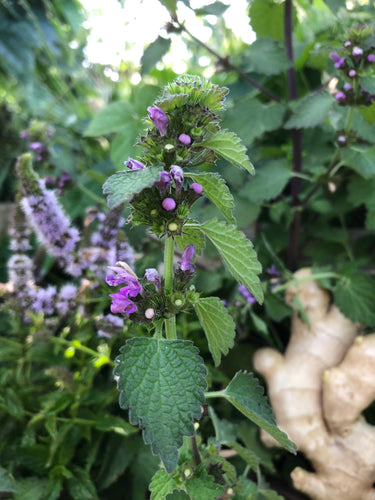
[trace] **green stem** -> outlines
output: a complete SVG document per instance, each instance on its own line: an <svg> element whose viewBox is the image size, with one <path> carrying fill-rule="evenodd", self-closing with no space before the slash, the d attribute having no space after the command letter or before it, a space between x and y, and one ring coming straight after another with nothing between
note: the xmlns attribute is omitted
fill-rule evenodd
<svg viewBox="0 0 375 500"><path fill-rule="evenodd" d="M171 296L173 292L173 268L174 246L174 241L173 237L168 237L165 239L164 256L164 284L165 292L166 296ZM169 340L173 340L177 338L175 316L165 319L165 326L166 338Z"/></svg>
<svg viewBox="0 0 375 500"><path fill-rule="evenodd" d="M298 287L298 284L307 281L316 280L328 278L334 278L338 279L340 277L337 273L331 272L320 272L322 273L318 273L307 276L303 278L291 280L284 284L279 286L273 290L273 293L278 293L286 289L292 285L297 285Z"/></svg>
<svg viewBox="0 0 375 500"><path fill-rule="evenodd" d="M94 350L82 345L79 341L71 341L57 337L51 337L51 340L56 343L70 347L72 347L75 349L90 355L98 359L103 359L101 358L105 357L98 352ZM107 359L107 363L113 366L116 366L116 363L112 361L106 356L105 356Z"/></svg>
<svg viewBox="0 0 375 500"><path fill-rule="evenodd" d="M348 133L351 127L354 115L354 107L352 106L350 107L349 107L346 121L345 126L345 132Z"/></svg>
<svg viewBox="0 0 375 500"><path fill-rule="evenodd" d="M224 391L210 391L205 393L205 397L206 399L210 398L221 397L226 397Z"/></svg>

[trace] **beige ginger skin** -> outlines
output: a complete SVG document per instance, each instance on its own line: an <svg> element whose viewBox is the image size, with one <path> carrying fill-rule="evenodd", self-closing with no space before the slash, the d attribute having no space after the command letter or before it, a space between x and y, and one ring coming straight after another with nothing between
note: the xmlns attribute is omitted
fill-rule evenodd
<svg viewBox="0 0 375 500"><path fill-rule="evenodd" d="M364 337L358 335L358 326L345 317L336 306L331 304L329 294L310 279L287 289L286 300L294 309L289 343L284 355L270 348L259 349L254 356L254 368L265 377L269 396L278 426L297 444L298 448L310 461L315 472L309 472L299 468L293 469L292 476L294 486L314 500L375 500L375 427L367 424L361 413L375 398L375 333ZM297 295L304 308L311 326L302 322L292 300ZM294 275L297 280L304 279L312 273L309 269L302 269ZM278 445L268 434L263 433L262 438L267 445L274 446Z"/></svg>

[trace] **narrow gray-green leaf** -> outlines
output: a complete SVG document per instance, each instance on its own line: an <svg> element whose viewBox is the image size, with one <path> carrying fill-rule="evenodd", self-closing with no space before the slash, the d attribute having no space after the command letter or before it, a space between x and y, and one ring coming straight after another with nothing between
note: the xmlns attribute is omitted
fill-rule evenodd
<svg viewBox="0 0 375 500"><path fill-rule="evenodd" d="M235 323L222 302L218 297L210 297L206 298L200 298L194 305L194 307L207 339L210 351L214 360L215 366L219 366L221 359L221 354L226 355L231 347L234 345L235 329Z"/></svg>
<svg viewBox="0 0 375 500"><path fill-rule="evenodd" d="M89 124L88 128L84 131L84 136L89 137L104 135L119 131L126 126L129 121L134 121L135 115L133 105L127 101L117 101L109 104L101 110L98 113Z"/></svg>
<svg viewBox="0 0 375 500"><path fill-rule="evenodd" d="M256 253L251 242L246 239L245 235L234 226L218 220L214 219L198 226L211 241L215 245L233 277L241 283L252 293L260 304L263 300L263 293L258 275L262 269L261 265L258 260Z"/></svg>
<svg viewBox="0 0 375 500"><path fill-rule="evenodd" d="M227 130L223 130L206 139L197 145L206 147L212 150L216 154L238 167L245 169L252 174L254 173L254 168L246 153L246 149L239 138L236 134Z"/></svg>
<svg viewBox="0 0 375 500"><path fill-rule="evenodd" d="M159 175L162 170L162 166L153 166L138 170L119 171L107 179L103 186L103 193L108 195L107 200L109 208L113 208L126 201L130 201L134 195L140 192L144 189L153 185L159 179Z"/></svg>
<svg viewBox="0 0 375 500"><path fill-rule="evenodd" d="M250 373L239 371L235 376L223 392L224 397L249 419L266 431L280 443L285 448L292 453L296 453L296 445L289 439L285 433L278 429L270 406L257 379Z"/></svg>
<svg viewBox="0 0 375 500"><path fill-rule="evenodd" d="M235 224L235 219L233 215L234 203L233 197L223 178L217 173L202 173L198 174L194 173L185 173L185 176L191 178L203 187L203 194L214 203L224 216L231 223Z"/></svg>
<svg viewBox="0 0 375 500"><path fill-rule="evenodd" d="M289 129L294 128L307 128L314 127L324 121L327 117L335 101L331 94L327 92L319 92L321 93L310 94L305 96L301 99L291 104L293 110L293 114L285 124L285 128Z"/></svg>
<svg viewBox="0 0 375 500"><path fill-rule="evenodd" d="M160 456L168 473L172 472L177 465L178 457L178 450L183 442L183 436L191 436L194 431L193 419L199 419L201 415L201 406L204 402L205 379L206 371L202 360L198 354L198 350L191 342L182 340L169 340L153 338L133 338L127 341L116 360L118 365L115 369L115 375L119 376L118 383L120 394L120 406L124 409L129 409L129 421L134 425L139 425L143 432L143 437L146 444L151 444L153 453Z"/></svg>

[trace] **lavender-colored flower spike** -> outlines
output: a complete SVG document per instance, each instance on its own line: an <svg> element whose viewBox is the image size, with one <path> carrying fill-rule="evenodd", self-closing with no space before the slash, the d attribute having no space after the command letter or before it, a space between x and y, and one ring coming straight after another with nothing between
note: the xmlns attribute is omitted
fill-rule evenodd
<svg viewBox="0 0 375 500"><path fill-rule="evenodd" d="M180 191L183 185L184 180L184 176L182 168L177 165L172 165L171 168L171 175L175 183L176 189L178 191Z"/></svg>
<svg viewBox="0 0 375 500"><path fill-rule="evenodd" d="M116 207L108 211L99 225L98 230L92 234L91 239L92 244L106 249L110 249L115 246L118 235L120 228L124 225L125 221L121 215L124 208L123 204L121 204Z"/></svg>
<svg viewBox="0 0 375 500"><path fill-rule="evenodd" d="M189 135L185 134L181 134L178 139L183 144L187 146L191 144L191 137Z"/></svg>
<svg viewBox="0 0 375 500"><path fill-rule="evenodd" d="M75 300L77 293L77 287L74 285L69 283L62 286L58 294L56 301L56 309L60 315L65 315L73 308L75 304Z"/></svg>
<svg viewBox="0 0 375 500"><path fill-rule="evenodd" d="M30 307L33 312L39 313L43 313L48 315L52 315L54 313L55 307L56 291L56 287L52 286L48 286L46 289L42 288L35 290L35 294L32 298L33 300Z"/></svg>
<svg viewBox="0 0 375 500"><path fill-rule="evenodd" d="M54 192L46 189L44 181L38 178L32 167L30 154L24 154L19 159L17 163L17 170L22 186L24 194L21 205L27 217L41 241L45 246L51 255L58 258L61 265L67 266L73 259L73 252L75 251L80 239L78 230L72 227L70 221L64 213L56 198Z"/></svg>
<svg viewBox="0 0 375 500"><path fill-rule="evenodd" d="M192 244L186 246L183 252L181 261L177 261L179 262L181 271L187 271L193 273L195 269L195 265L191 262L195 254L195 246Z"/></svg>
<svg viewBox="0 0 375 500"><path fill-rule="evenodd" d="M12 285L13 289L20 289L25 287L25 285L29 284L34 281L33 265L32 261L28 256L21 254L15 254L10 257L7 264L8 270L8 280Z"/></svg>
<svg viewBox="0 0 375 500"><path fill-rule="evenodd" d="M256 303L257 302L256 298L252 295L250 291L246 289L247 288L243 285L239 285L239 290L242 295L246 301L250 304Z"/></svg>
<svg viewBox="0 0 375 500"><path fill-rule="evenodd" d="M110 338L114 335L120 333L124 325L124 321L121 317L115 316L112 314L106 314L108 315L98 317L95 321L95 324L98 329L97 333L99 337Z"/></svg>
<svg viewBox="0 0 375 500"><path fill-rule="evenodd" d="M167 131L167 126L169 122L169 119L163 110L157 107L148 107L149 115L150 118L158 129L160 133L162 136L166 135Z"/></svg>
<svg viewBox="0 0 375 500"><path fill-rule="evenodd" d="M144 169L145 167L145 165L143 163L132 158L129 158L128 160L124 162L127 167L132 171Z"/></svg>

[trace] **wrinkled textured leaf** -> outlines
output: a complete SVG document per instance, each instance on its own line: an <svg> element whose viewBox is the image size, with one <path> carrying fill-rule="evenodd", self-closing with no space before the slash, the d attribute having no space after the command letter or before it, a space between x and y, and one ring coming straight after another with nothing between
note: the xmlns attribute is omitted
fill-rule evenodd
<svg viewBox="0 0 375 500"><path fill-rule="evenodd" d="M286 434L278 429L270 406L264 394L263 388L259 384L258 380L250 373L239 371L235 376L223 392L224 397L229 401L242 413L256 424L266 431L272 436L285 448L292 453L296 453L296 446L293 442L289 440Z"/></svg>
<svg viewBox="0 0 375 500"><path fill-rule="evenodd" d="M358 322L365 326L375 327L375 280L370 276L356 272L348 272L339 279L333 291L334 301L344 315L353 321Z"/></svg>
<svg viewBox="0 0 375 500"><path fill-rule="evenodd" d="M215 500L221 496L224 491L224 487L214 482L214 477L208 474L203 465L199 465L195 470L193 476L186 481L185 485L187 491L192 499L197 500Z"/></svg>
<svg viewBox="0 0 375 500"><path fill-rule="evenodd" d="M231 347L234 345L235 329L235 323L222 302L218 297L210 297L206 298L200 298L194 305L194 307L207 339L210 351L214 360L215 366L219 366L221 359L221 354L226 355Z"/></svg>
<svg viewBox="0 0 375 500"><path fill-rule="evenodd" d="M151 496L150 500L165 500L168 494L172 493L176 489L178 489L178 485L176 484L176 480L173 474L169 474L163 469L159 469L153 477L151 482L149 488L151 492Z"/></svg>
<svg viewBox="0 0 375 500"><path fill-rule="evenodd" d="M254 168L246 153L246 149L235 133L226 130L222 130L211 137L199 143L199 146L204 146L212 150L216 154L238 167L245 169L252 174L254 173Z"/></svg>
<svg viewBox="0 0 375 500"><path fill-rule="evenodd" d="M144 189L151 186L159 179L159 175L162 170L162 166L155 166L133 171L130 170L117 172L106 180L103 186L103 192L107 197L108 207L113 208L126 201L130 201L134 195L139 193Z"/></svg>
<svg viewBox="0 0 375 500"><path fill-rule="evenodd" d="M276 75L284 71L291 66L291 62L286 57L284 45L280 42L268 37L262 37L252 43L248 52L248 59L250 63L248 70L268 75Z"/></svg>
<svg viewBox="0 0 375 500"><path fill-rule="evenodd" d="M322 122L327 118L329 113L335 102L333 97L327 92L319 92L321 93L309 94L296 102L291 104L293 110L293 114L285 124L285 128L289 129L294 128L307 128L314 127Z"/></svg>
<svg viewBox="0 0 375 500"><path fill-rule="evenodd" d="M256 253L251 242L246 239L245 235L234 226L221 221L213 219L199 226L199 227L211 241L215 245L233 277L245 286L261 304L263 300L263 293L258 275L262 269L261 265L258 260Z"/></svg>
<svg viewBox="0 0 375 500"><path fill-rule="evenodd" d="M254 203L259 203L276 198L283 190L287 184L291 176L291 165L284 159L280 159L278 160L273 160L262 166L257 169L254 178L249 181L239 192L240 195L246 197Z"/></svg>
<svg viewBox="0 0 375 500"><path fill-rule="evenodd" d="M84 136L89 137L100 136L119 131L124 127L125 127L129 120L134 121L134 112L133 105L127 101L117 101L111 103L101 110L93 119L84 133Z"/></svg>
<svg viewBox="0 0 375 500"><path fill-rule="evenodd" d="M134 338L127 341L116 361L118 365L115 370L115 374L119 377L118 385L120 392L120 406L124 409L129 409L129 421L134 425L139 425L143 432L143 437L146 444L151 444L153 453L160 456L167 471L171 472L176 468L178 457L178 450L181 446L185 435L192 435L194 431L193 419L199 419L201 415L201 406L204 401L205 380L206 370L196 348L191 342L182 340L169 340L153 338Z"/></svg>
<svg viewBox="0 0 375 500"><path fill-rule="evenodd" d="M177 246L182 252L188 244L194 244L196 251L196 255L200 255L205 247L205 238L201 231L197 229L188 227L187 225L184 225L183 233L179 236L176 236L175 239Z"/></svg>
<svg viewBox="0 0 375 500"><path fill-rule="evenodd" d="M374 175L375 175L375 146L368 147L368 146L355 145L348 148L345 148L342 152L342 159L345 163L345 164L353 169L366 179L368 179Z"/></svg>
<svg viewBox="0 0 375 500"><path fill-rule="evenodd" d="M185 176L193 179L197 183L201 184L203 188L203 194L214 203L221 212L227 219L231 223L235 224L235 220L233 215L234 203L233 197L229 190L229 189L224 180L218 173L204 173L200 174L190 173L185 173Z"/></svg>
<svg viewBox="0 0 375 500"><path fill-rule="evenodd" d="M141 75L143 76L148 73L155 67L156 63L161 60L163 56L167 53L169 49L171 44L171 40L163 38L159 36L159 37L146 48L142 56L141 61Z"/></svg>
<svg viewBox="0 0 375 500"><path fill-rule="evenodd" d="M249 12L251 26L256 33L258 37L267 36L280 40L283 40L284 36L283 29L283 25L284 5L281 3L275 3L274 0L252 0Z"/></svg>

